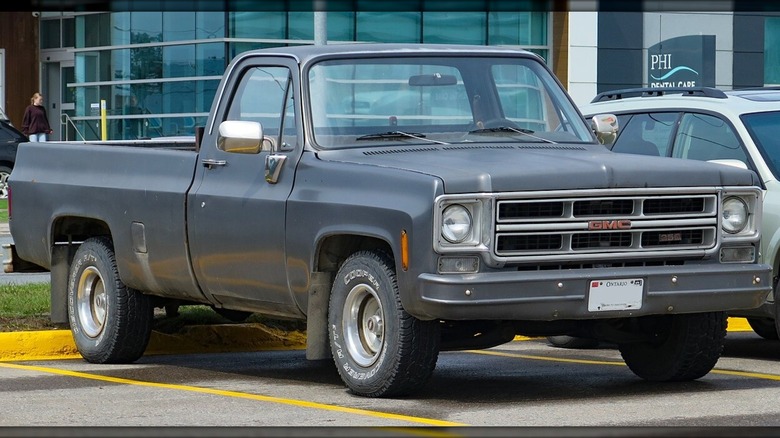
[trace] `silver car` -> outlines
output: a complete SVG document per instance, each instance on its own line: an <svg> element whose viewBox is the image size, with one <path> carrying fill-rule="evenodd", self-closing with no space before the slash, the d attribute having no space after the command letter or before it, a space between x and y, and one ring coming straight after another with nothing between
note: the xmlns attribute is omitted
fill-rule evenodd
<svg viewBox="0 0 780 438"><path fill-rule="evenodd" d="M776 302L780 257L780 126L780 88L759 88L727 91L713 88L641 88L609 91L598 95L588 104L579 107L587 121L600 114L614 114L617 118L618 129L617 136L603 141L613 152L665 156L715 162L751 169L757 173L763 183L765 191L761 252L762 261L773 266L774 293L769 295L767 302L757 309L735 313L729 316L746 317L754 331L765 339L778 340L780 332L780 309ZM565 343L574 341L566 338L550 340L560 346Z"/></svg>

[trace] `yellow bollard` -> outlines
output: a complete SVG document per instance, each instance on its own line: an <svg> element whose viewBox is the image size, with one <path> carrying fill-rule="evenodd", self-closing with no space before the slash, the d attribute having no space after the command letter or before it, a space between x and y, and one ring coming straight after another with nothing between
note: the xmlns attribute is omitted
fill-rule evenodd
<svg viewBox="0 0 780 438"><path fill-rule="evenodd" d="M107 118L106 101L102 98L100 102L101 116L101 137L102 141L107 141Z"/></svg>

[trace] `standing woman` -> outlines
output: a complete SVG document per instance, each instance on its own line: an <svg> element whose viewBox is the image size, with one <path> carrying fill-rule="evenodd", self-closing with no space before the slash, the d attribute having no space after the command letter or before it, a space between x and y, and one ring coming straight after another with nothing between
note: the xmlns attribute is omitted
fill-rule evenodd
<svg viewBox="0 0 780 438"><path fill-rule="evenodd" d="M32 96L30 105L25 110L22 123L22 132L29 137L29 141L34 142L45 142L48 138L48 134L52 133L48 120L45 108L43 105L43 97L38 91Z"/></svg>

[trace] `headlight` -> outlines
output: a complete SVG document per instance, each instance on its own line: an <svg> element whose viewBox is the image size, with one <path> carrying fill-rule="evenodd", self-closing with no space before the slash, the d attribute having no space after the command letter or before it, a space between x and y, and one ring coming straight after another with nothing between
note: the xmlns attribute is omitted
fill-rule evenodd
<svg viewBox="0 0 780 438"><path fill-rule="evenodd" d="M469 210L465 207L459 204L455 204L445 208L442 214L442 235L449 243L459 243L465 240L470 235L472 226L472 219Z"/></svg>
<svg viewBox="0 0 780 438"><path fill-rule="evenodd" d="M748 223L748 211L746 203L741 198L735 197L730 197L723 200L722 219L723 219L722 224L723 230L731 234L738 233L745 229Z"/></svg>

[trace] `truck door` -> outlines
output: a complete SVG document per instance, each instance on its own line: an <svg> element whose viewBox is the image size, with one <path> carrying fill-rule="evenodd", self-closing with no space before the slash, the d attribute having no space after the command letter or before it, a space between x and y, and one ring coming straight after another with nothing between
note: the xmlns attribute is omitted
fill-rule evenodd
<svg viewBox="0 0 780 438"><path fill-rule="evenodd" d="M300 314L288 289L285 262L285 205L292 188L295 164L302 147L298 139L302 137L296 122L300 117L293 91L298 89L295 63L282 61L257 64L256 57L253 63L237 64L218 106L211 109L218 114L212 130L208 125L201 144L200 160L191 192L188 198L188 234L193 267L197 279L205 294L223 307L251 311L260 311L292 316ZM265 139L261 153L229 153L216 146L219 123L225 120L257 121L262 124ZM267 182L265 176L265 161L269 154L287 157L275 182Z"/></svg>

